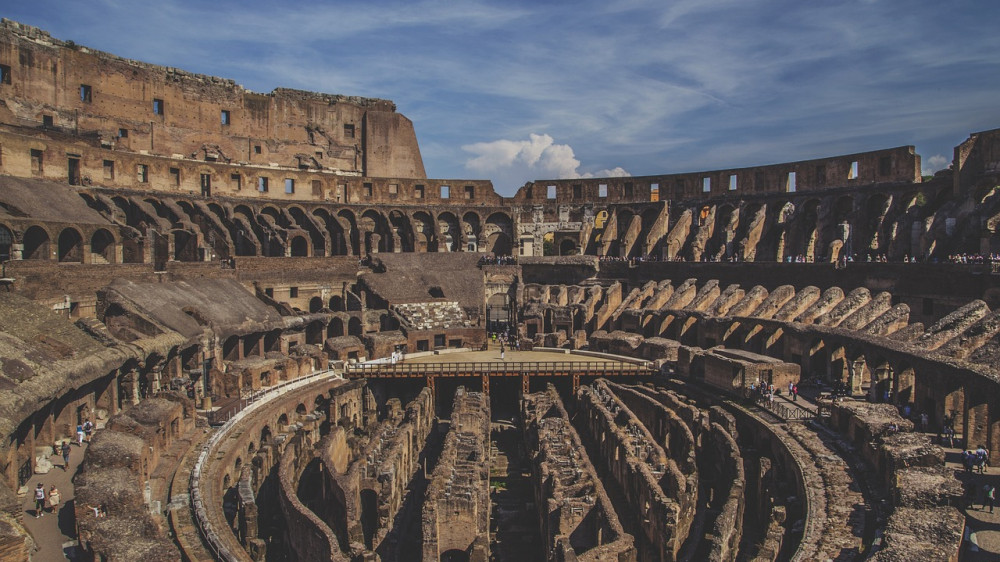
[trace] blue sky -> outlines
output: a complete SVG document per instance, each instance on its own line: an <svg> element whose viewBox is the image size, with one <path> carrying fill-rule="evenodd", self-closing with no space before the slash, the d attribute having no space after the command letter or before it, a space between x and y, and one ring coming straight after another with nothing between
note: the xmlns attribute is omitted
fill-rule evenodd
<svg viewBox="0 0 1000 562"><path fill-rule="evenodd" d="M1 16L46 29L59 38L134 59L230 78L257 92L282 87L392 99L414 124L429 177L493 179L497 191L508 196L527 180L596 175L641 175L708 170L791 161L914 144L927 172L946 167L954 147L974 131L1000 127L1000 1L897 0L758 1L738 0L510 1L314 2L93 0L86 2L4 0Z"/></svg>

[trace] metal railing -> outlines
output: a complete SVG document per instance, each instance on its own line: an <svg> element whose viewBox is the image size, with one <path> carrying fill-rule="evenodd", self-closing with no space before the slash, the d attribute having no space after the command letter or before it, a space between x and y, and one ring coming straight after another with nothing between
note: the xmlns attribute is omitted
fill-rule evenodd
<svg viewBox="0 0 1000 562"><path fill-rule="evenodd" d="M784 420L806 420L815 418L819 413L803 407L782 401L768 399L766 396L757 391L752 391L747 388L743 388L743 397L766 409Z"/></svg>
<svg viewBox="0 0 1000 562"><path fill-rule="evenodd" d="M628 363L553 361L543 362L456 362L373 364L364 364L348 365L345 374L348 378L376 377L456 376L488 375L509 376L525 374L557 374L593 376L644 375L657 373L657 371L645 365Z"/></svg>

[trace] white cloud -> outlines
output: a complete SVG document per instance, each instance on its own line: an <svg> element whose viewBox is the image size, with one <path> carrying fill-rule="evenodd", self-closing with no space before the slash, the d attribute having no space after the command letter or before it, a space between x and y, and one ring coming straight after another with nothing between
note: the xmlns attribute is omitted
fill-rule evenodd
<svg viewBox="0 0 1000 562"><path fill-rule="evenodd" d="M507 193L529 181L539 179L565 179L599 177L623 177L632 175L621 167L600 170L593 172L580 172L581 162L575 156L573 148L567 144L557 144L550 135L532 133L527 140L513 140L501 139L464 145L461 149L474 155L466 161L465 168L471 172L488 176L500 192Z"/></svg>
<svg viewBox="0 0 1000 562"><path fill-rule="evenodd" d="M922 175L931 175L949 165L951 161L946 157L940 154L935 155L922 160L922 169L921 171Z"/></svg>

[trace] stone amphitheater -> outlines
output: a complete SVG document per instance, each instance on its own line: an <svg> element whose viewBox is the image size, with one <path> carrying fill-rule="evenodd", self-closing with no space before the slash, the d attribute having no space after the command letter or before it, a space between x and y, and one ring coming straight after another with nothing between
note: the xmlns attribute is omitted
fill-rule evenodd
<svg viewBox="0 0 1000 562"><path fill-rule="evenodd" d="M254 560L631 561L1000 560L1000 518L982 509L985 486L1000 485L1000 471L962 467L962 452L982 448L991 464L1000 456L1000 287L1000 129L973 133L956 146L951 167L926 178L912 146L755 167L639 177L537 180L502 198L487 180L427 179L413 125L391 101L281 89L261 95L232 81L134 61L54 38L43 30L3 19L0 38L0 560ZM63 502L37 513L32 488L59 485ZM77 434L88 420L97 431Z"/></svg>

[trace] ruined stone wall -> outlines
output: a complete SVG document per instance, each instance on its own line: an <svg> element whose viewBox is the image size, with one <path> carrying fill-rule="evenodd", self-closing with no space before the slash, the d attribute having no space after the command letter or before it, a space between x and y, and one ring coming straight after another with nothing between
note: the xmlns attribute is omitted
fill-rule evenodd
<svg viewBox="0 0 1000 562"><path fill-rule="evenodd" d="M578 427L584 427L595 444L598 457L602 459L607 476L613 478L624 492L627 504L641 516L642 536L638 546L640 557L644 559L674 560L686 536L693 517L693 502L687 503L696 498L697 485L689 489L685 478L675 462L671 461L649 432L613 394L601 380L592 388L583 386L577 393ZM683 494L686 506L680 503Z"/></svg>
<svg viewBox="0 0 1000 562"><path fill-rule="evenodd" d="M633 537L624 532L616 512L555 389L550 385L546 391L527 395L522 403L522 416L526 448L533 453L532 463L535 499L547 561L590 560L617 560L621 562L633 561L637 558Z"/></svg>
<svg viewBox="0 0 1000 562"><path fill-rule="evenodd" d="M285 524L286 546L293 555L301 559L308 558L323 560L347 561L351 559L341 553L335 533L317 515L303 504L296 492L299 486L299 480L305 467L313 457L311 453L312 445L308 432L300 431L291 437L282 454L278 469L278 502Z"/></svg>
<svg viewBox="0 0 1000 562"><path fill-rule="evenodd" d="M6 20L0 28L0 62L8 66L9 82L3 84L8 102L1 120L17 127L42 127L82 137L95 146L165 155L188 155L205 159L263 165L273 162L293 168L303 167L374 176L424 177L424 170L411 121L396 112L391 101L278 89L268 95L249 92L232 81L124 59L53 38L41 30Z"/></svg>
<svg viewBox="0 0 1000 562"><path fill-rule="evenodd" d="M515 196L516 201L521 202L570 204L581 201L626 203L671 200L728 194L787 193L875 183L920 181L920 159L911 145L883 150L788 163L737 169L635 177L550 180L537 180L522 187ZM554 190L554 197L549 196Z"/></svg>
<svg viewBox="0 0 1000 562"><path fill-rule="evenodd" d="M489 559L490 486L489 477L490 451L490 412L488 397L481 393L467 391L460 386L455 395L450 427L424 499L422 518L423 540L423 560L439 560L444 553L457 551L465 553L470 561L485 562Z"/></svg>

